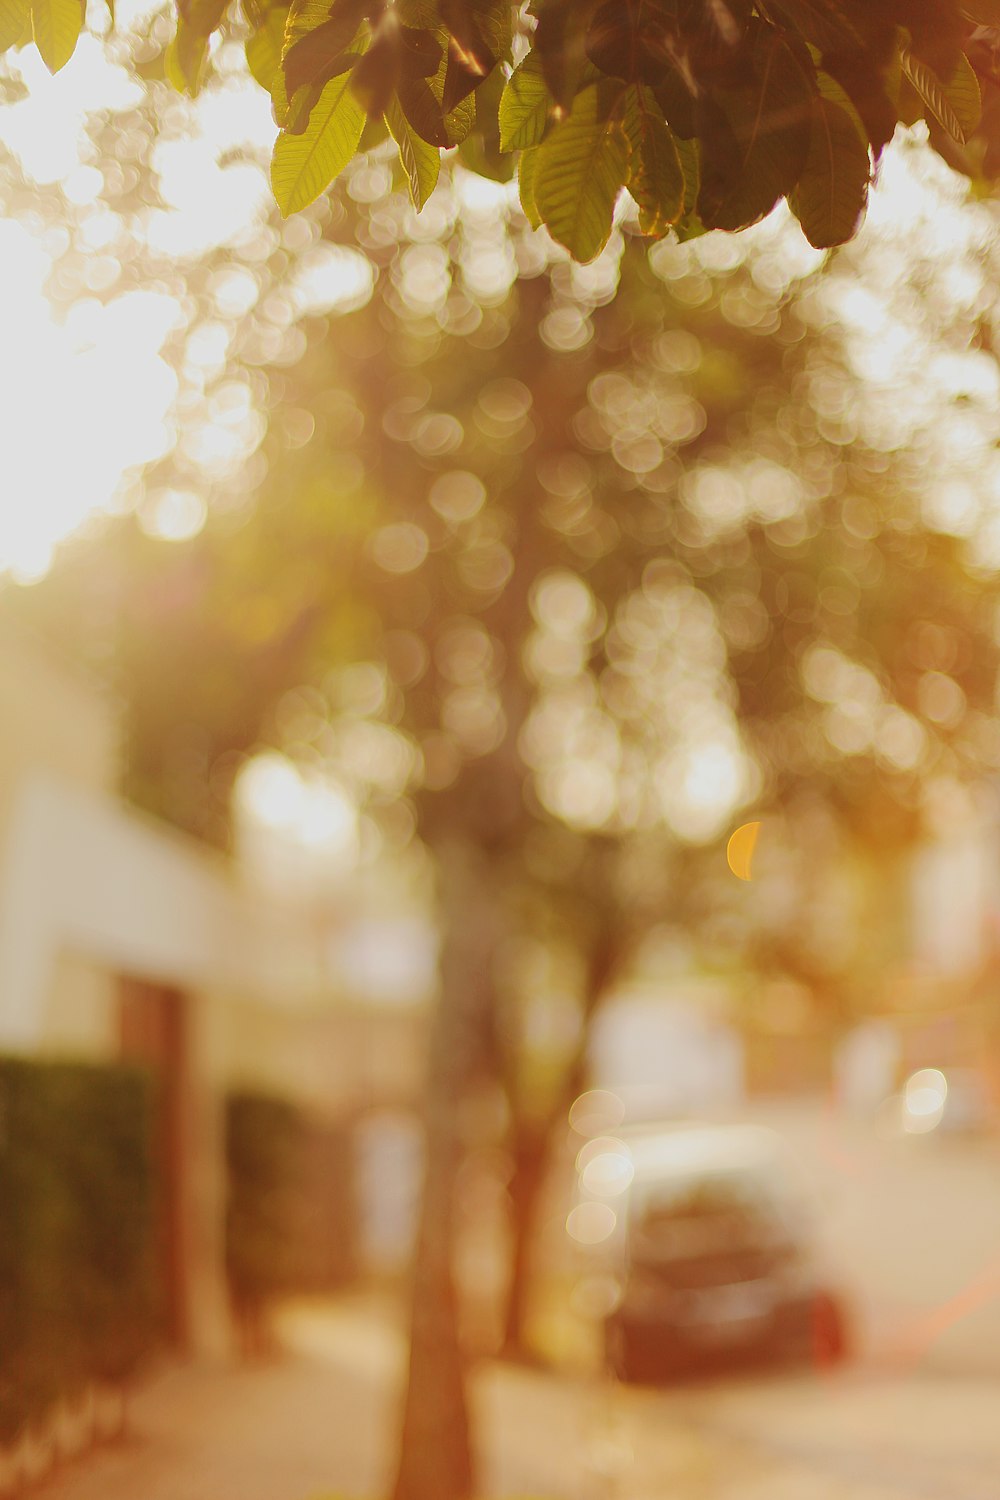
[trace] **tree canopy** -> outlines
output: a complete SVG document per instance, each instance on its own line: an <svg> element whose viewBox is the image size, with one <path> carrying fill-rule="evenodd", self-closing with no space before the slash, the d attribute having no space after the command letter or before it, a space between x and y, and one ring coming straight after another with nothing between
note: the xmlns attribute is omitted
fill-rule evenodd
<svg viewBox="0 0 1000 1500"><path fill-rule="evenodd" d="M713 228L735 231L761 219L785 198L813 246L830 247L850 240L865 210L872 172L898 123L925 121L932 144L950 164L977 180L990 180L1000 167L1000 0L529 0L291 0L239 0L177 0L176 31L158 59L135 54L141 72L159 67L181 92L197 94L211 68L213 39L221 32L244 37L249 70L271 97L277 133L270 172L275 199L286 217L319 197L358 153L394 146L418 210L437 186L443 154L454 150L465 167L503 181L517 173L521 205L533 227L544 226L578 261L591 261L607 243L622 194L631 196L641 236L688 238ZM69 61L84 23L82 0L1 0L0 49L34 43L52 72Z"/></svg>
<svg viewBox="0 0 1000 1500"><path fill-rule="evenodd" d="M504 5L375 8L337 2L228 17L188 5L177 37L114 44L141 70L197 91L212 61L209 21L246 40L251 67L277 100L276 188L319 195L342 162L346 188L327 204L181 266L142 223L159 192L145 166L154 127L168 137L162 82L133 107L90 127L117 236L47 187L48 218L63 225L65 282L82 287L95 242L126 280L169 287L184 304L170 355L180 374L178 441L145 477L135 516L76 555L80 608L63 572L55 600L79 646L89 611L129 703L128 794L194 832L224 843L233 779L246 755L274 745L302 774L344 789L391 864L422 842L439 877L443 957L427 1098L428 1187L415 1276L412 1375L397 1495L403 1500L456 1500L472 1491L452 1250L471 1097L502 1085L522 1247L546 1143L583 1071L585 1028L620 956L669 926L720 965L797 975L823 1010L849 1016L891 958L889 859L920 836L943 789L993 778L1000 761L995 715L996 424L997 254L991 206L935 195L906 227L877 222L819 278L819 261L782 213L740 238L699 233L762 218L784 192L818 245L805 185L824 180L844 238L863 206L870 172L897 120L922 116L937 153L975 177L990 173L991 7L898 6L826 3L538 5L536 17ZM752 806L779 855L749 889L730 882L718 840ZM446 149L470 170L501 178L518 167L525 213L463 171L449 172L422 218L389 189L395 148L418 210L434 186ZM363 275L330 320L295 303L301 271L362 263ZM205 529L172 552L145 529L173 491L201 503ZM814 117L851 151L816 168L807 127ZM838 899L841 850L872 872L854 903ZM607 251L585 270L527 225L542 220L578 259ZM623 234L662 237L648 254L621 256Z"/></svg>

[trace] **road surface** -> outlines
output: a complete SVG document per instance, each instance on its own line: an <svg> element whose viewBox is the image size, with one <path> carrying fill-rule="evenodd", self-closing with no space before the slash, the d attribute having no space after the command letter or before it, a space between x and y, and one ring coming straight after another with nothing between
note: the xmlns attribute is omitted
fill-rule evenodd
<svg viewBox="0 0 1000 1500"><path fill-rule="evenodd" d="M991 1140L899 1139L829 1113L820 1102L755 1107L755 1117L778 1128L802 1163L819 1200L834 1272L855 1300L862 1358L836 1376L786 1371L663 1390L624 1388L586 1371L560 1375L483 1362L472 1383L485 1500L939 1500L1000 1500L1000 1144ZM148 1385L135 1400L132 1435L125 1443L64 1467L37 1491L39 1500L372 1500L385 1493L391 1474L405 1353L401 1330L381 1304L348 1298L337 1304L289 1309L281 1323L289 1358L243 1369L169 1369Z"/></svg>

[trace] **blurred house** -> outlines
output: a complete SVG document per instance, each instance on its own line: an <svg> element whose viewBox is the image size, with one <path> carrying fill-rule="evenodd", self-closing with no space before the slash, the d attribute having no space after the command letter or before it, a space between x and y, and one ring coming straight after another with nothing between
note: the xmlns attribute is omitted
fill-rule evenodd
<svg viewBox="0 0 1000 1500"><path fill-rule="evenodd" d="M229 1340L224 1251L225 1190L223 1100L229 1090L255 1088L345 1119L375 1104L395 1109L412 1105L420 1073L421 1019L368 1006L333 1004L328 933L249 883L234 863L123 804L116 795L122 753L120 708L102 686L56 658L37 641L0 626L0 1026L0 1052L100 1061L134 1059L160 1075L164 1267L170 1324L178 1344L202 1352L222 1352Z"/></svg>
<svg viewBox="0 0 1000 1500"><path fill-rule="evenodd" d="M40 920L21 883L44 878L44 870L34 876L31 802L37 800L43 778L75 793L98 798L112 795L119 778L120 738L118 707L100 685L60 662L31 639L8 628L0 631L0 826L3 943L0 949L0 1010L3 1016L3 1045L10 1045L26 1020L20 994L33 980L25 971L35 947L31 927ZM46 980L39 1001L43 1013L35 1019L36 1040L39 1046L87 1055L106 1053L113 1033L114 987L111 977L74 946L60 943L46 953Z"/></svg>
<svg viewBox="0 0 1000 1500"><path fill-rule="evenodd" d="M932 831L913 855L906 874L907 932L896 961L886 965L872 1000L872 1013L837 1043L835 1083L839 1099L858 1109L869 1107L882 1082L886 1084L882 1099L915 1070L927 1067L966 1071L977 1076L984 1093L1000 1103L1000 854L1000 808L995 790L987 786L968 788L948 783L936 788L931 800Z"/></svg>
<svg viewBox="0 0 1000 1500"><path fill-rule="evenodd" d="M875 920L866 908L867 886L843 870L818 871L814 894L816 927L829 940L828 927L852 959L842 962L835 943L829 969L816 960L813 984L806 963L798 973L741 974L726 982L696 976L686 965L666 967L661 981L610 998L594 1026L589 1081L622 1097L628 1119L693 1117L723 1113L747 1097L830 1095L854 1114L872 1113L919 1068L959 1069L1000 1106L1000 799L989 786L970 790L949 785L936 790L936 815L926 838L905 858L876 868L880 902Z"/></svg>

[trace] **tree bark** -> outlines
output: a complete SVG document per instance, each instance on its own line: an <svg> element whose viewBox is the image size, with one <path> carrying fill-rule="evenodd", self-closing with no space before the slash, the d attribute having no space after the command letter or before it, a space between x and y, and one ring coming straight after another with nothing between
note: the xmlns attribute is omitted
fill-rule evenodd
<svg viewBox="0 0 1000 1500"><path fill-rule="evenodd" d="M526 1322L531 1286L533 1248L537 1226L537 1213L556 1129L565 1124L570 1107L583 1088L586 1077L590 1026L628 943L622 934L615 931L614 907L609 907L597 928L597 935L589 953L583 1005L583 1025L578 1043L568 1063L556 1098L546 1118L526 1125L515 1123L512 1142L513 1170L509 1185L512 1235L509 1278L504 1313L504 1352L511 1358L523 1358L530 1354L526 1338ZM507 1094L516 1120L516 1091L508 1075Z"/></svg>
<svg viewBox="0 0 1000 1500"><path fill-rule="evenodd" d="M459 1335L458 1297L453 1258L455 1234L455 1184L464 1146L463 1107L471 1084L481 1068L492 1000L492 968L497 939L496 912L485 862L468 848L453 845L439 851L444 911L444 936L441 966L441 992L431 1030L426 1107L426 1169L413 1272L410 1353L398 1469L392 1500L471 1500L474 1464L465 1389L465 1363Z"/></svg>
<svg viewBox="0 0 1000 1500"><path fill-rule="evenodd" d="M530 1353L526 1336L528 1302L531 1285L531 1263L538 1206L547 1163L549 1142L545 1133L529 1130L521 1132L512 1145L513 1168L509 1184L511 1215L511 1255L505 1307L504 1352L509 1358L524 1358Z"/></svg>

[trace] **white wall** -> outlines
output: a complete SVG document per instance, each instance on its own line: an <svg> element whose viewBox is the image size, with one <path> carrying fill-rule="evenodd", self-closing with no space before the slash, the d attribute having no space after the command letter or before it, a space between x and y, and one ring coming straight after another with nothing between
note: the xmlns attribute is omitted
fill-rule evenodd
<svg viewBox="0 0 1000 1500"><path fill-rule="evenodd" d="M914 957L935 975L950 976L972 973L986 957L989 918L997 900L996 853L997 827L992 821L986 825L966 824L922 849L915 857L912 872Z"/></svg>
<svg viewBox="0 0 1000 1500"><path fill-rule="evenodd" d="M0 1047L34 1051L43 1043L47 996L63 956L68 954L118 973L129 973L192 990L229 990L280 1005L297 1005L322 989L323 959L320 937L240 887L224 861L192 842L108 798L40 772L23 777L13 799L0 858Z"/></svg>
<svg viewBox="0 0 1000 1500"><path fill-rule="evenodd" d="M118 703L98 682L58 659L24 631L16 630L0 616L0 839L24 777L33 771L46 771L66 783L96 791L112 792L118 781L120 761L120 716Z"/></svg>

